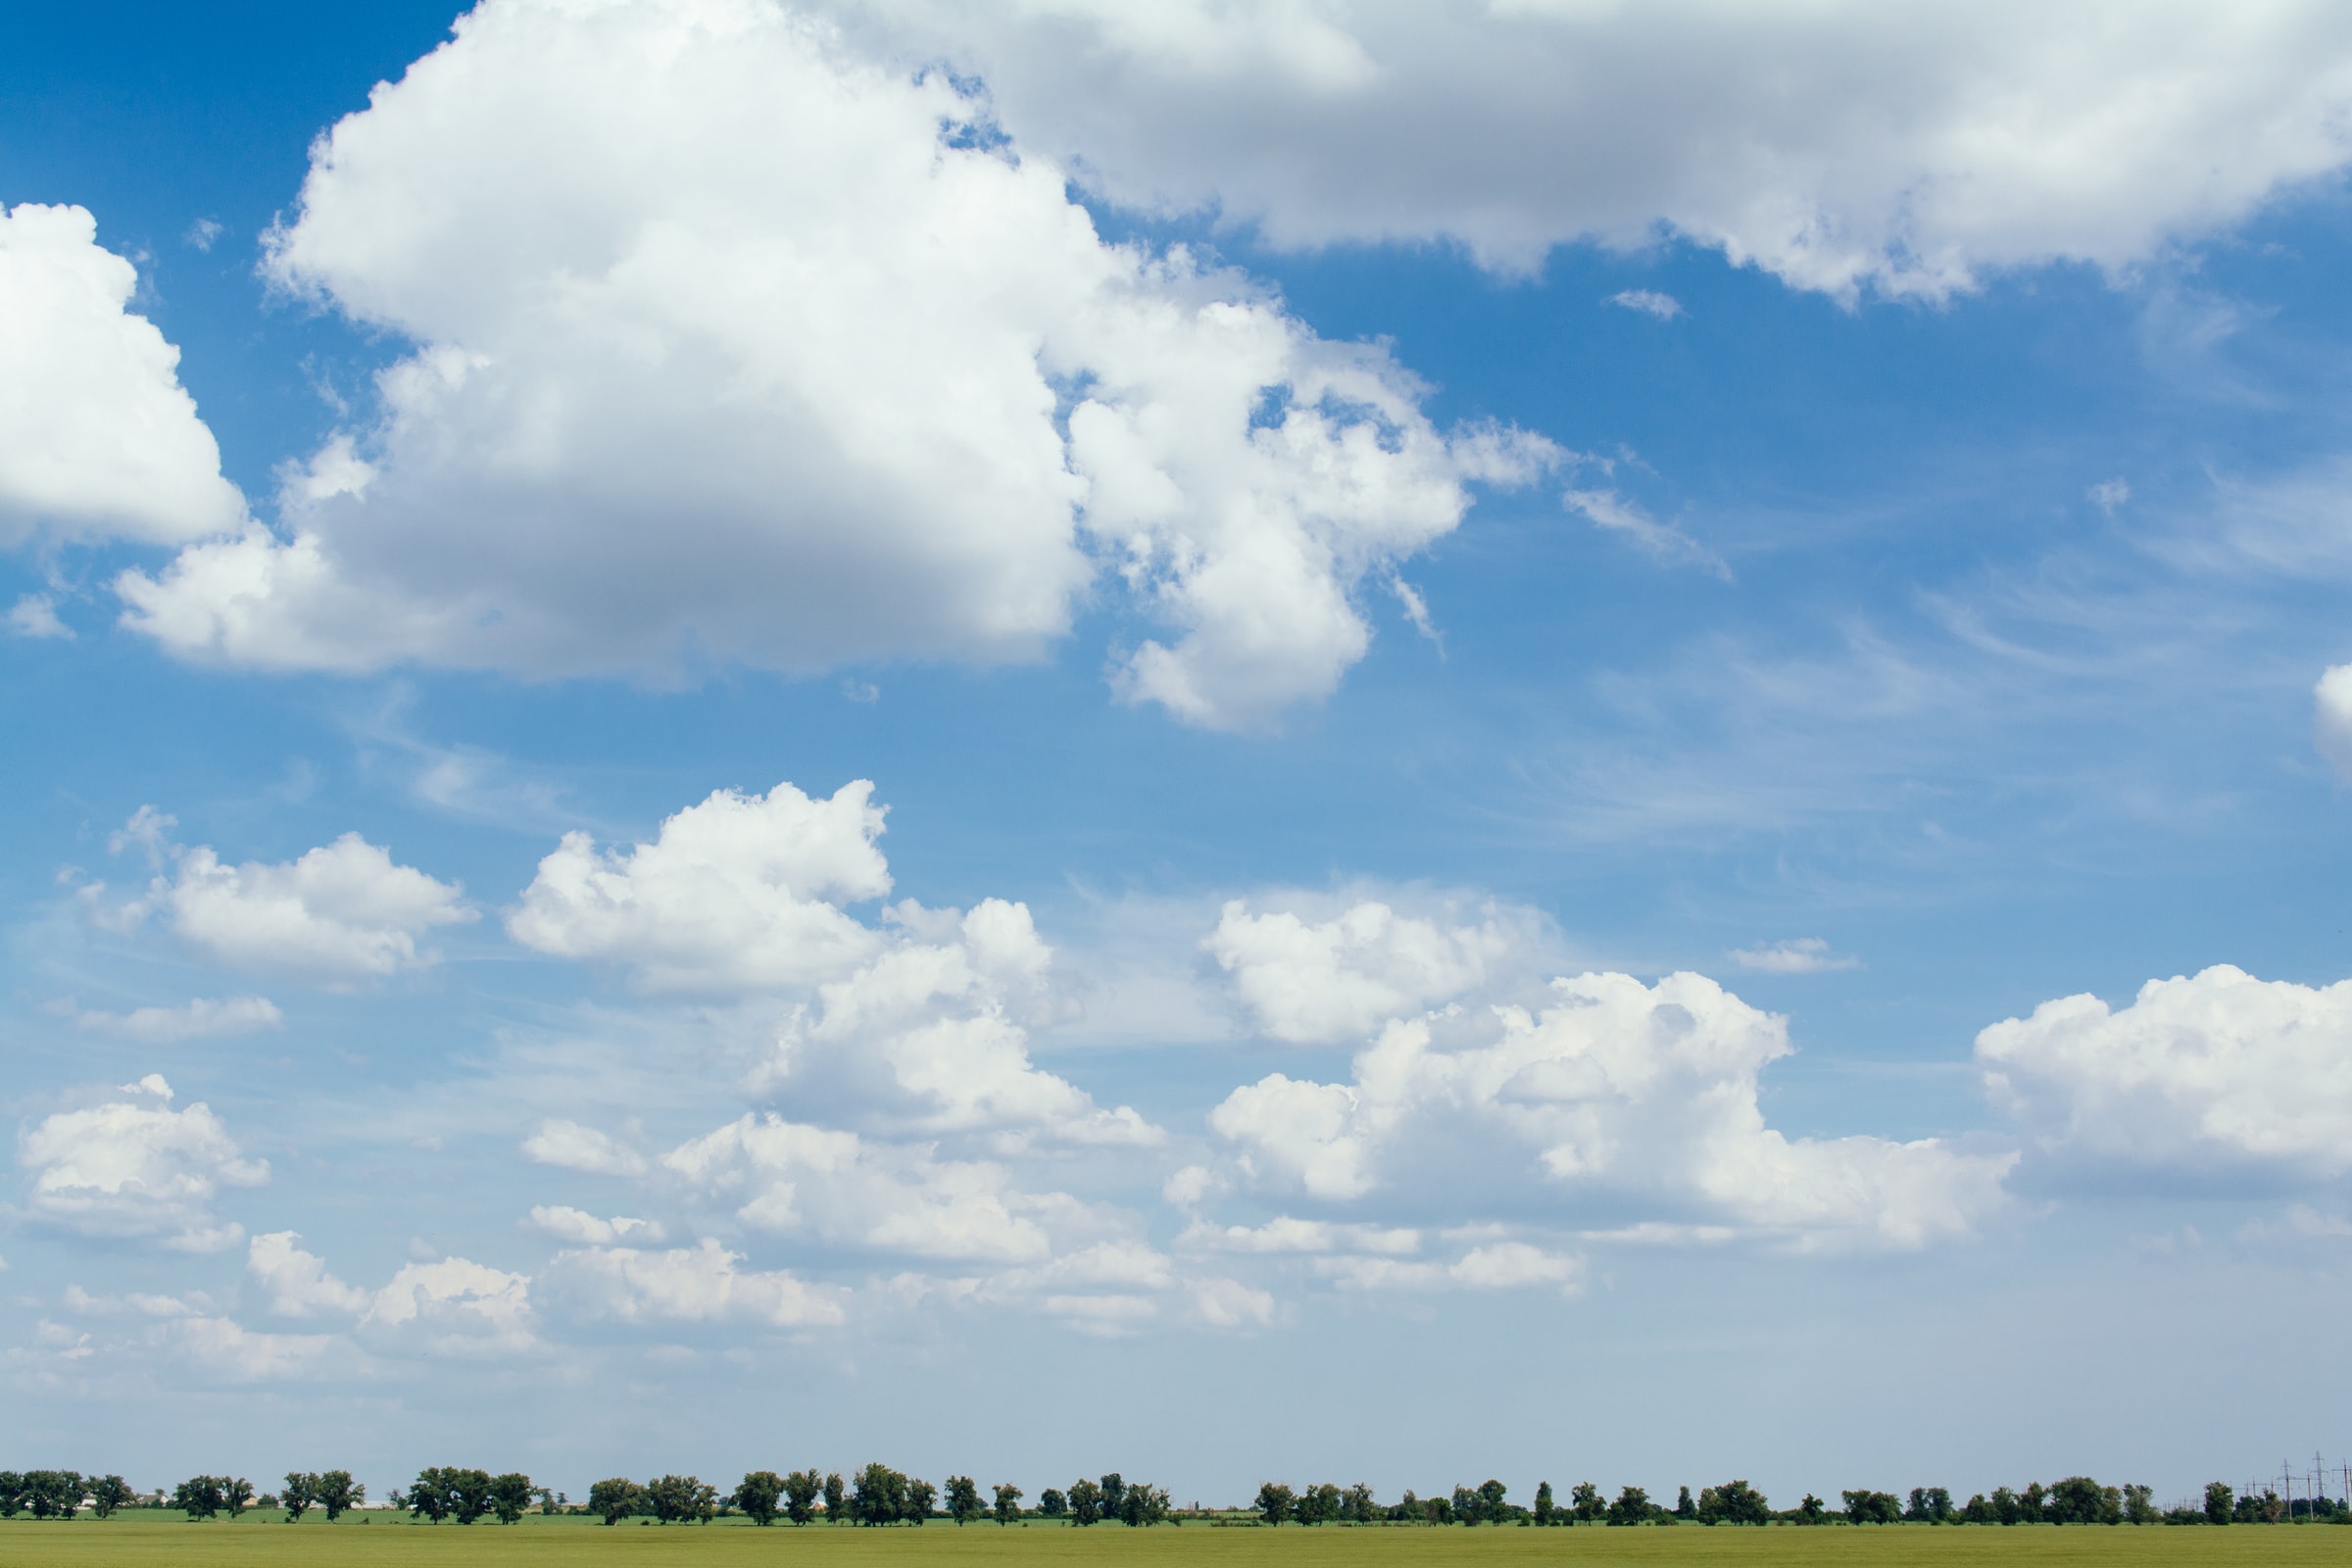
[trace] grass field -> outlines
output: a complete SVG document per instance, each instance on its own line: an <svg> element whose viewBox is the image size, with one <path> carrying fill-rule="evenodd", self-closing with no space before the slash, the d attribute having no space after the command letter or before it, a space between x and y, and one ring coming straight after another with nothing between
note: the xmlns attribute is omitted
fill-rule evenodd
<svg viewBox="0 0 2352 1568"><path fill-rule="evenodd" d="M2322 1526L2201 1528L2143 1527L1642 1529L1399 1528L1229 1529L1198 1524L1146 1530L932 1525L882 1530L826 1527L756 1529L737 1520L702 1526L604 1526L590 1519L536 1517L516 1527L408 1524L393 1516L285 1527L274 1513L202 1524L142 1510L106 1521L0 1521L0 1564L10 1568L244 1564L343 1568L347 1565L628 1563L660 1567L782 1561L794 1568L863 1568L978 1563L1148 1564L1154 1568L1254 1568L1267 1563L1318 1568L1433 1563L1627 1565L2154 1565L2352 1563L2352 1529Z"/></svg>

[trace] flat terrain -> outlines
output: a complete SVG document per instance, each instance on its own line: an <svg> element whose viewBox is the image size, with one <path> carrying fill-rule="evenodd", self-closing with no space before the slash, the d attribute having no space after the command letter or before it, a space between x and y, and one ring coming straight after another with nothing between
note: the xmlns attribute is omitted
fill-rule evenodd
<svg viewBox="0 0 2352 1568"><path fill-rule="evenodd" d="M2109 1528L1219 1528L1200 1523L1147 1530L946 1525L871 1530L825 1526L754 1528L739 1520L682 1528L538 1516L521 1525L422 1526L382 1513L286 1528L274 1513L202 1524L138 1511L108 1521L0 1521L0 1563L12 1568L109 1568L114 1565L282 1564L289 1568L424 1564L732 1564L785 1560L795 1568L863 1568L974 1563L1151 1564L1154 1568L1249 1568L1275 1563L1323 1568L1428 1563L1630 1565L1926 1565L1960 1568L1981 1564L2202 1565L2352 1564L2352 1527Z"/></svg>

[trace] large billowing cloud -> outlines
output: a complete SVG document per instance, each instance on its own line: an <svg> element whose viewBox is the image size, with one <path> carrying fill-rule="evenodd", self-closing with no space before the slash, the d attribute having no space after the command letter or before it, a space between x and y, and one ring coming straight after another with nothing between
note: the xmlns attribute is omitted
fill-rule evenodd
<svg viewBox="0 0 2352 1568"><path fill-rule="evenodd" d="M1759 1235L1803 1248L1913 1247L1969 1233L2003 1201L2001 1184L2015 1154L1967 1152L1936 1140L1898 1143L1873 1137L1791 1139L1766 1125L1757 1101L1761 1069L1789 1052L1784 1019L1754 1009L1701 975L1672 974L1650 987L1620 973L1553 981L1548 1004L1536 1011L1512 1005L1394 1018L1356 1058L1349 1082L1299 1081L1277 1072L1232 1093L1209 1119L1235 1152L1229 1172L1200 1174L1193 1191L1204 1199L1223 1181L1277 1199L1289 1194L1331 1210L1455 1225L1484 1222L1651 1239ZM1337 1232L1315 1231L1321 1245L1299 1250L1329 1250Z"/></svg>
<svg viewBox="0 0 2352 1568"><path fill-rule="evenodd" d="M234 527L245 513L242 497L220 474L218 446L177 378L178 352L148 319L126 310L138 283L132 263L97 245L95 219L81 207L26 205L0 210L0 544L17 544L33 535L56 539L124 538L172 544Z"/></svg>
<svg viewBox="0 0 2352 1568"><path fill-rule="evenodd" d="M2071 1164L2196 1175L2262 1172L2289 1180L2332 1179L2352 1169L2352 980L2322 988L2260 980L2226 963L2187 977L2149 981L2131 1004L2116 1010L2089 994L2055 1000L1981 1032L1976 1054L1989 1094L2052 1155Z"/></svg>
<svg viewBox="0 0 2352 1568"><path fill-rule="evenodd" d="M912 61L946 56L986 76L1004 123L1028 146L1073 159L1094 186L1126 203L1217 208L1286 245L1450 237L1494 265L1531 267L1550 245L1587 238L1633 246L1668 229L1757 264L1801 288L1940 295L1993 269L2070 259L2117 270L2243 218L2274 192L2340 170L2352 153L2352 15L2325 0L2055 8L2026 0L1946 0L1892 6L1850 0L1626 5L1553 0L1436 6L1407 0L1338 0L1309 7L1075 0L975 6L944 0L843 1L828 8Z"/></svg>
<svg viewBox="0 0 2352 1568"><path fill-rule="evenodd" d="M244 1235L241 1227L213 1213L212 1203L222 1188L252 1187L268 1180L268 1161L246 1158L220 1119L203 1102L172 1110L172 1092L161 1076L151 1075L128 1090L131 1097L47 1116L20 1136L19 1162L26 1174L23 1202L29 1215L91 1237L158 1237L170 1248L207 1252L234 1245Z"/></svg>
<svg viewBox="0 0 2352 1568"><path fill-rule="evenodd" d="M759 0L488 0L437 50L321 141L296 216L270 252L272 276L418 345L380 380L381 419L320 450L285 490L286 539L257 531L189 549L160 577L124 576L130 619L179 654L264 666L361 670L404 660L544 675L607 671L664 678L718 660L798 671L875 657L1027 660L1059 635L1104 571L1163 633L1135 642L1112 672L1120 692L1205 726L1252 727L1332 689L1371 636L1355 589L1458 524L1472 480L1524 481L1555 461L1548 443L1501 430L1438 431L1420 411L1421 388L1379 348L1322 341L1250 281L1184 255L1104 243L1053 162L969 129L977 110L948 79L867 62L826 26Z"/></svg>
<svg viewBox="0 0 2352 1568"><path fill-rule="evenodd" d="M1314 920L1289 909L1252 913L1247 901L1233 900L1223 906L1217 926L1202 946L1232 979L1233 990L1260 1032L1292 1044L1358 1041L1389 1017L1447 1000L1479 986L1503 956L1530 945L1537 920L1521 910L1514 921L1491 907L1474 926L1403 914L1382 900L1360 900L1327 920Z"/></svg>

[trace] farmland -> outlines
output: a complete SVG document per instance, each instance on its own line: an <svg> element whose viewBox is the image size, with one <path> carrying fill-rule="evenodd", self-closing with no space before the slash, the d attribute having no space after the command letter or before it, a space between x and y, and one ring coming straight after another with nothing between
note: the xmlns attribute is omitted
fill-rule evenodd
<svg viewBox="0 0 2352 1568"><path fill-rule="evenodd" d="M731 1564L787 1560L796 1568L897 1568L898 1564L1149 1564L1155 1568L1255 1568L1262 1564L1350 1568L1354 1565L1571 1563L1598 1568L1648 1564L1806 1565L1971 1568L1978 1564L2161 1565L2341 1563L2352 1557L2352 1531L2327 1527L1927 1527L1538 1529L1396 1527L1227 1528L1197 1521L1175 1528L954 1525L869 1530L823 1526L758 1529L736 1519L704 1526L604 1525L588 1518L535 1516L514 1527L415 1524L385 1511L286 1527L274 1513L192 1525L175 1514L141 1509L104 1521L0 1521L0 1563L10 1568L112 1568L116 1565L281 1565L285 1568L343 1568L347 1565Z"/></svg>

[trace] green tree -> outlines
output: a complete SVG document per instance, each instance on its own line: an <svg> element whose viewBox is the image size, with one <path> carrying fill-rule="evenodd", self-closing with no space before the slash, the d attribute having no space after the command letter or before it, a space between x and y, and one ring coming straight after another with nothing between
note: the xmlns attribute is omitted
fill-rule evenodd
<svg viewBox="0 0 2352 1568"><path fill-rule="evenodd" d="M1080 1527L1092 1527L1102 1518L1102 1497L1099 1483L1083 1478L1073 1484L1067 1494L1069 1516L1073 1524Z"/></svg>
<svg viewBox="0 0 2352 1568"><path fill-rule="evenodd" d="M656 1479L644 1489L646 1503L660 1524L694 1522L707 1524L717 1508L715 1489L701 1482L698 1477L669 1474Z"/></svg>
<svg viewBox="0 0 2352 1568"><path fill-rule="evenodd" d="M645 1504L645 1489L625 1478L609 1478L593 1484L586 1504L591 1513L602 1517L608 1526L616 1525L620 1519L637 1514Z"/></svg>
<svg viewBox="0 0 2352 1568"><path fill-rule="evenodd" d="M784 1481L773 1472L761 1470L746 1474L732 1494L733 1505L754 1521L755 1525L764 1527L771 1525L778 1514L778 1504L784 1494Z"/></svg>
<svg viewBox="0 0 2352 1568"><path fill-rule="evenodd" d="M2146 1485L2129 1484L2122 1488L2122 1505L2125 1521L2136 1526L2157 1523L2161 1515L2155 1503L2153 1490Z"/></svg>
<svg viewBox="0 0 2352 1568"><path fill-rule="evenodd" d="M511 1472L491 1478L488 1484L489 1506L503 1525L514 1525L529 1509L533 1500L534 1489L527 1475Z"/></svg>
<svg viewBox="0 0 2352 1568"><path fill-rule="evenodd" d="M906 1476L879 1462L871 1462L857 1477L855 1494L850 1500L850 1513L858 1525L870 1527L888 1526L906 1516L907 1508Z"/></svg>
<svg viewBox="0 0 2352 1568"><path fill-rule="evenodd" d="M831 1472L824 1478L823 1494L827 1522L832 1525L850 1519L845 1489L839 1472Z"/></svg>
<svg viewBox="0 0 2352 1568"><path fill-rule="evenodd" d="M2225 1483L2217 1481L2207 1485L2204 1494L2204 1511L2207 1522L2216 1525L2227 1525L2232 1522L2235 1502L2233 1489Z"/></svg>
<svg viewBox="0 0 2352 1568"><path fill-rule="evenodd" d="M785 1477L783 1483L787 1515L796 1526L806 1526L814 1516L816 1502L822 1494L824 1483L813 1469L794 1471Z"/></svg>
<svg viewBox="0 0 2352 1568"><path fill-rule="evenodd" d="M906 1520L919 1524L932 1516L938 1494L936 1488L930 1483L921 1479L909 1477L906 1485L905 1500L900 1517Z"/></svg>
<svg viewBox="0 0 2352 1568"><path fill-rule="evenodd" d="M1687 1485L1683 1485L1679 1487L1677 1503L1673 1511L1677 1519L1690 1520L1699 1518L1699 1511Z"/></svg>
<svg viewBox="0 0 2352 1568"><path fill-rule="evenodd" d="M1867 1524L1884 1525L1897 1523L1901 1516L1901 1501L1891 1494L1863 1489L1841 1492L1847 1522L1861 1526Z"/></svg>
<svg viewBox="0 0 2352 1568"><path fill-rule="evenodd" d="M21 1479L22 1494L27 1508L36 1519L58 1518L71 1519L78 1511L83 1494L83 1479L80 1473L68 1470L38 1470L24 1473Z"/></svg>
<svg viewBox="0 0 2352 1568"><path fill-rule="evenodd" d="M1048 1488L1040 1494L1038 1511L1042 1517L1053 1518L1066 1517L1068 1510L1067 1496L1057 1489Z"/></svg>
<svg viewBox="0 0 2352 1568"><path fill-rule="evenodd" d="M109 1518L120 1508L135 1500L135 1494L119 1474L91 1479L88 1488L96 1517L103 1519Z"/></svg>
<svg viewBox="0 0 2352 1568"><path fill-rule="evenodd" d="M1953 1516L1953 1508L1948 1489L1940 1487L1915 1488L1911 1490L1903 1517L1909 1521L1936 1524L1949 1523Z"/></svg>
<svg viewBox="0 0 2352 1568"><path fill-rule="evenodd" d="M1572 1491L1572 1515L1577 1522L1590 1523L1599 1520L1604 1516L1606 1506L1597 1488L1592 1483L1579 1483Z"/></svg>
<svg viewBox="0 0 2352 1568"><path fill-rule="evenodd" d="M1300 1525L1308 1526L1322 1524L1338 1517L1342 1494L1335 1484L1325 1484L1300 1487L1295 1497L1292 1510L1294 1520Z"/></svg>
<svg viewBox="0 0 2352 1568"><path fill-rule="evenodd" d="M1983 1493L1972 1494L1967 1502L1960 1510L1960 1518L1965 1523L1983 1525L1997 1522L1997 1512Z"/></svg>
<svg viewBox="0 0 2352 1568"><path fill-rule="evenodd" d="M232 1518L238 1517L253 1500L256 1494L250 1483L244 1477L224 1478L221 1490L223 1503Z"/></svg>
<svg viewBox="0 0 2352 1568"><path fill-rule="evenodd" d="M1829 1519L1824 1500L1807 1492L1790 1519L1792 1523L1805 1526L1818 1526L1827 1524Z"/></svg>
<svg viewBox="0 0 2352 1568"><path fill-rule="evenodd" d="M1347 1490L1344 1501L1344 1513L1350 1521L1360 1524L1375 1523L1380 1516L1380 1509L1369 1484L1357 1483Z"/></svg>
<svg viewBox="0 0 2352 1568"><path fill-rule="evenodd" d="M1170 1495L1165 1489L1139 1482L1124 1487L1119 1507L1119 1518L1131 1528L1146 1528L1165 1521L1171 1513Z"/></svg>
<svg viewBox="0 0 2352 1568"><path fill-rule="evenodd" d="M1651 1513L1651 1506L1645 1489L1629 1485L1623 1488L1618 1497L1609 1504L1606 1515L1606 1523L1610 1526L1631 1526L1648 1523Z"/></svg>
<svg viewBox="0 0 2352 1568"><path fill-rule="evenodd" d="M223 1480L210 1476L197 1476L176 1485L171 1500L171 1506L183 1510L190 1521L209 1520L217 1516L225 1505Z"/></svg>
<svg viewBox="0 0 2352 1568"><path fill-rule="evenodd" d="M0 1471L0 1518L13 1518L26 1505L23 1474L13 1471Z"/></svg>
<svg viewBox="0 0 2352 1568"><path fill-rule="evenodd" d="M1290 1487L1281 1483L1267 1482L1260 1485L1255 1501L1255 1506L1267 1525L1278 1527L1291 1518L1296 1495Z"/></svg>
<svg viewBox="0 0 2352 1568"><path fill-rule="evenodd" d="M1024 1494L1023 1490L1009 1483L1001 1483L993 1486L994 1501L993 1515L1001 1527L1010 1524L1019 1514L1019 1501Z"/></svg>
<svg viewBox="0 0 2352 1568"><path fill-rule="evenodd" d="M985 1515L986 1509L980 1498L978 1486L968 1476L951 1475L944 1484L947 1511L951 1519L959 1527Z"/></svg>
<svg viewBox="0 0 2352 1568"><path fill-rule="evenodd" d="M280 1495L280 1503L286 1514L285 1522L291 1524L298 1523L301 1517L316 1501L317 1477L313 1474L298 1472L287 1472Z"/></svg>
<svg viewBox="0 0 2352 1568"><path fill-rule="evenodd" d="M442 1471L450 1510L461 1525L470 1526L490 1509L492 1478L486 1472L478 1469L456 1467Z"/></svg>
<svg viewBox="0 0 2352 1568"><path fill-rule="evenodd" d="M1547 1527L1554 1524L1557 1512L1552 1486L1548 1481L1542 1481L1538 1487L1533 1507L1533 1516L1537 1526Z"/></svg>
<svg viewBox="0 0 2352 1568"><path fill-rule="evenodd" d="M313 1477L312 1494L314 1503L323 1511L329 1523L337 1521L342 1514L367 1498L365 1485L355 1483L348 1470L337 1469L319 1473Z"/></svg>
<svg viewBox="0 0 2352 1568"><path fill-rule="evenodd" d="M1478 1487L1481 1517L1490 1524L1502 1524L1511 1516L1512 1508L1507 1502L1507 1488L1498 1480L1491 1478Z"/></svg>
<svg viewBox="0 0 2352 1568"><path fill-rule="evenodd" d="M1770 1522L1771 1512L1767 1498L1742 1478L1703 1490L1691 1514L1703 1524L1762 1525Z"/></svg>
<svg viewBox="0 0 2352 1568"><path fill-rule="evenodd" d="M2019 1499L2022 1519L2030 1523L2042 1523L2047 1493L2039 1482L2029 1483Z"/></svg>
<svg viewBox="0 0 2352 1568"><path fill-rule="evenodd" d="M437 1525L453 1510L455 1502L454 1490L449 1487L446 1478L447 1472L439 1467L428 1467L421 1470L409 1487L407 1494L408 1509L413 1517L423 1519Z"/></svg>
<svg viewBox="0 0 2352 1568"><path fill-rule="evenodd" d="M1126 1484L1118 1471L1104 1474L1098 1483L1102 1495L1102 1511L1103 1519L1116 1519L1122 1516Z"/></svg>
<svg viewBox="0 0 2352 1568"><path fill-rule="evenodd" d="M2012 1489L2004 1485L1995 1488L1990 1500L1990 1505L1998 1523L2003 1526L2013 1526L2023 1522L2025 1515L2023 1499Z"/></svg>
<svg viewBox="0 0 2352 1568"><path fill-rule="evenodd" d="M2122 1519L2122 1496L2119 1489L2103 1487L2087 1476L2073 1476L2062 1480L2051 1488L2043 1504L2043 1516L2053 1524L2117 1524Z"/></svg>

